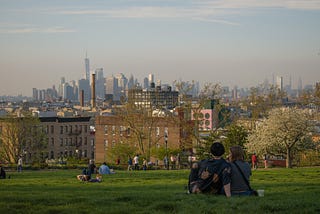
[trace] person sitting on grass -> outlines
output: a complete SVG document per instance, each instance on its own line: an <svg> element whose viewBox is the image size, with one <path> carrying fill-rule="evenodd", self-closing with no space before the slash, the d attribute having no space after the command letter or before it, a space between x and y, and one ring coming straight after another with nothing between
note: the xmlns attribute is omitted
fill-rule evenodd
<svg viewBox="0 0 320 214"><path fill-rule="evenodd" d="M101 175L106 174L113 174L116 173L112 171L114 170L111 170L107 165L105 161L100 167L99 170L99 174L103 174Z"/></svg>
<svg viewBox="0 0 320 214"><path fill-rule="evenodd" d="M251 170L250 165L246 162L244 160L244 152L242 148L243 147L236 145L238 146L232 146L230 149L229 159L231 167L231 190L232 196L247 196L252 194L252 191L249 183L251 174Z"/></svg>
<svg viewBox="0 0 320 214"><path fill-rule="evenodd" d="M231 198L231 192L230 188L231 184L231 167L229 163L224 159L222 157L225 152L224 145L218 142L214 142L211 146L210 150L213 157L209 159L206 159L192 165L191 171L189 177L189 181L188 185L189 193L203 193L220 195L224 195Z"/></svg>

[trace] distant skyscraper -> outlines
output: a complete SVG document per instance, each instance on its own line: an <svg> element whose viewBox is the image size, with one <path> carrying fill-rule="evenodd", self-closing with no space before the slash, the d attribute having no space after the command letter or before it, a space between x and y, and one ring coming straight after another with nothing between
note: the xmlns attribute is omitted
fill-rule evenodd
<svg viewBox="0 0 320 214"><path fill-rule="evenodd" d="M302 81L301 77L299 77L298 84L298 91L302 91L303 87Z"/></svg>
<svg viewBox="0 0 320 214"><path fill-rule="evenodd" d="M33 99L36 101L40 100L39 99L39 92L37 88L33 88Z"/></svg>
<svg viewBox="0 0 320 214"><path fill-rule="evenodd" d="M83 93L84 102L86 102L90 101L91 98L90 93L91 95L90 90L90 85L89 80L84 79L80 79L78 82L78 85L79 95L82 89L84 92L83 91L84 95Z"/></svg>
<svg viewBox="0 0 320 214"><path fill-rule="evenodd" d="M113 76L106 78L106 94L109 95L113 95L113 100L115 101L119 101L120 99L120 97L118 87L118 80Z"/></svg>
<svg viewBox="0 0 320 214"><path fill-rule="evenodd" d="M283 88L283 77L281 76L277 76L276 83L277 88L281 90L282 92Z"/></svg>
<svg viewBox="0 0 320 214"><path fill-rule="evenodd" d="M63 99L66 100L73 100L74 95L73 94L73 88L70 84L66 83L64 83L63 86Z"/></svg>
<svg viewBox="0 0 320 214"><path fill-rule="evenodd" d="M129 78L129 80L127 86L128 90L133 88L134 86L134 78L132 74L131 74Z"/></svg>
<svg viewBox="0 0 320 214"><path fill-rule="evenodd" d="M160 86L160 88L162 84L161 80L157 80L156 86Z"/></svg>
<svg viewBox="0 0 320 214"><path fill-rule="evenodd" d="M61 77L59 86L58 91L58 96L62 97L63 95L63 85L65 82L65 77Z"/></svg>
<svg viewBox="0 0 320 214"><path fill-rule="evenodd" d="M90 81L90 71L89 58L87 58L87 54L86 52L85 65L85 79L89 81Z"/></svg>
<svg viewBox="0 0 320 214"><path fill-rule="evenodd" d="M154 80L154 75L153 74L149 74L148 78L149 82L149 86L151 83L155 83Z"/></svg>
<svg viewBox="0 0 320 214"><path fill-rule="evenodd" d="M143 81L143 88L148 89L150 88L150 84L148 79L146 76Z"/></svg>
<svg viewBox="0 0 320 214"><path fill-rule="evenodd" d="M232 98L235 102L238 98L238 90L237 86L234 86L233 90L232 91Z"/></svg>
<svg viewBox="0 0 320 214"><path fill-rule="evenodd" d="M105 95L105 80L104 75L103 68L98 68L95 70L96 76L96 96L97 98L104 99Z"/></svg>

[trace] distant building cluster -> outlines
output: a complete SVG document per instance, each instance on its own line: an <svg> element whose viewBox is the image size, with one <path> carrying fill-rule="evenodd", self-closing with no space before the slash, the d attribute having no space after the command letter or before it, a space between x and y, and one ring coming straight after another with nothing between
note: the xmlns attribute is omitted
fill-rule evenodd
<svg viewBox="0 0 320 214"><path fill-rule="evenodd" d="M180 149L192 151L192 141L190 137L196 124L200 134L216 129L218 121L224 119L220 111L225 111L239 118L249 118L252 114L251 107L257 104L255 98L259 96L265 99L278 99L282 105L288 105L299 102L298 98L302 93L311 92L316 88L320 89L319 82L314 86L309 84L303 88L301 78L296 88L292 88L292 80L285 86L283 77L274 77L271 85L267 80L261 85L249 89L221 87L219 93L219 99L212 98L208 99L203 103L199 105L200 86L198 82L193 83L185 82L180 88L176 85L163 84L160 80L155 80L154 74L150 74L144 78L142 84L132 75L128 78L122 73L105 77L103 68L98 68L91 72L89 61L86 55L84 79L67 81L62 77L58 86L46 89L39 89L33 88L32 100L25 97L0 97L0 119L10 114L14 114L22 118L24 112L31 112L33 116L38 117L47 137L47 148L43 155L46 159L60 159L66 157L94 159L100 162L107 160L106 151L110 151L115 146L127 141L138 147L138 143L146 145L142 148L163 148ZM23 149L25 162L31 161L35 153L32 153L31 147L26 145ZM190 109L186 110L182 91L188 91L183 95L191 100ZM130 117L133 121L128 122L129 118L129 111L124 104L134 104ZM0 134L5 128L7 123L4 119L0 127ZM215 105L222 104L225 108L217 111ZM248 103L233 104L243 99L247 99ZM122 109L123 114L116 114L115 109ZM147 111L146 117L142 116L140 109ZM139 134L141 142L136 140ZM309 107L315 103L308 103ZM201 109L195 110L200 105ZM275 93L277 97L272 98ZM126 119L124 114L128 114Z"/></svg>
<svg viewBox="0 0 320 214"><path fill-rule="evenodd" d="M128 78L122 73L109 75L105 77L103 68L97 68L94 70L90 70L90 64L89 59L86 55L85 61L84 78L77 80L66 81L65 77L61 77L58 87L54 86L52 88L42 89L32 88L32 97L33 101L48 102L65 101L70 102L84 106L89 106L92 104L94 95L94 103L107 101L108 103L114 102L116 103L128 99L128 96L132 97L132 93L129 95L129 90L134 89L137 93L140 89L146 96L148 90L150 95L153 91L161 89L163 91L170 90L175 92L176 88L174 85L163 84L161 80L155 80L154 74L149 74L141 83L132 75ZM297 97L304 90L312 90L316 86L308 85L303 86L301 78L298 79L297 84L293 87L292 78L288 79L286 85L282 76L273 76L272 82L265 80L262 84L257 87L260 93L264 93L264 91L269 90L271 84L279 90L286 92L289 97ZM225 100L230 101L235 101L248 96L250 93L250 89L246 88L239 88L235 85L232 89L228 87L222 87L223 89L222 93ZM192 85L193 89L189 91L190 96L197 97L200 91L200 86L199 81ZM95 91L93 96L93 90Z"/></svg>

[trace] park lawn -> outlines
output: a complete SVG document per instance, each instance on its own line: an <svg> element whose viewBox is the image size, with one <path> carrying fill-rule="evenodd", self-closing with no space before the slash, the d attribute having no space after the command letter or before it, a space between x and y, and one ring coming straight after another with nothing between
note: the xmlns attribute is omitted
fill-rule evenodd
<svg viewBox="0 0 320 214"><path fill-rule="evenodd" d="M189 170L158 170L126 172L128 171L119 171L112 175L104 175L102 183L87 183L76 180L76 175L81 171L77 170L55 170L25 171L21 173L8 172L12 179L0 180L0 213L119 213L257 213L320 213L320 168L275 169L261 169L253 171L251 182L253 189L265 189L265 197L236 197L227 199L223 196L203 195L196 195L186 194L186 187Z"/></svg>

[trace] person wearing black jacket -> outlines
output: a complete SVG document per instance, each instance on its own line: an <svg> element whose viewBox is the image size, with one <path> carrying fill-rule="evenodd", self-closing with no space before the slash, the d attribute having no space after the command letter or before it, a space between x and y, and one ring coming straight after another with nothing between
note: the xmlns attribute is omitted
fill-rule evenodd
<svg viewBox="0 0 320 214"><path fill-rule="evenodd" d="M211 151L213 158L203 160L197 163L193 163L189 177L189 181L188 185L189 193L203 193L221 195L221 194L230 197L231 195L230 186L231 188L231 169L230 165L226 160L221 157L225 152L224 145L218 142L216 142L211 145Z"/></svg>

